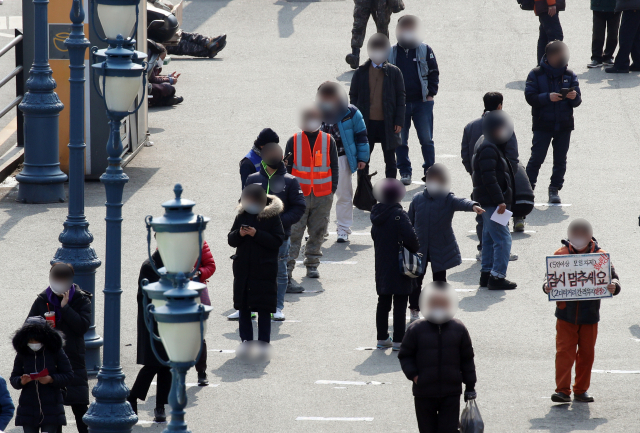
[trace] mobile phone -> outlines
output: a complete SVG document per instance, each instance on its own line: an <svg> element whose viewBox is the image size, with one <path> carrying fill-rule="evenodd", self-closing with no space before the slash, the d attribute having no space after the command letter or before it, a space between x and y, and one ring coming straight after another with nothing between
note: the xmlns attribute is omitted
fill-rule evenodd
<svg viewBox="0 0 640 433"><path fill-rule="evenodd" d="M249 228L250 226L246 224L241 224L241 228Z"/></svg>
<svg viewBox="0 0 640 433"><path fill-rule="evenodd" d="M560 90L560 92L563 98L565 98L569 92L574 91L574 87L569 87L571 88L564 88Z"/></svg>

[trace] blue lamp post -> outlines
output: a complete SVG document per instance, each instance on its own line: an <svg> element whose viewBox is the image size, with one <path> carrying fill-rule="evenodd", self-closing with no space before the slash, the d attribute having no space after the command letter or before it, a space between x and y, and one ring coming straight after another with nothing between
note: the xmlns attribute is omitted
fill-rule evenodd
<svg viewBox="0 0 640 433"><path fill-rule="evenodd" d="M19 107L24 115L24 169L15 177L19 183L18 200L25 203L48 203L64 201L64 183L68 177L60 170L59 157L59 114L63 109L63 105L54 91L56 84L48 60L48 0L34 0L34 22L35 44L34 59L26 85L27 90Z"/></svg>
<svg viewBox="0 0 640 433"><path fill-rule="evenodd" d="M91 66L99 78L100 93L104 101L111 128L107 145L108 167L100 179L105 186L106 196L106 237L104 307L104 341L103 362L98 375L98 382L91 392L95 399L83 418L92 433L131 432L138 419L126 399L129 393L120 363L121 284L122 204L124 186L128 179L121 166L123 149L120 133L122 120L139 109L145 100L144 95L133 111L129 111L141 86L145 68L133 62L135 41L131 37L137 25L139 0L93 0L91 4L92 20L95 29L96 19L94 12L96 8L105 36L102 40L108 42L109 47L105 52L105 60Z"/></svg>
<svg viewBox="0 0 640 433"><path fill-rule="evenodd" d="M151 259L151 228L155 233L159 252L166 270L163 274L153 267L161 278L158 282L150 284L145 280L143 286L145 297L145 304L151 300L145 312L145 322L153 339L162 342L168 356L168 361L161 358L157 352L154 344L151 345L155 355L161 364L171 367L172 383L169 399L171 410L171 420L164 433L178 432L189 433L184 417L187 402L185 380L187 371L196 364L202 350L207 320L212 308L200 303L199 296L205 285L191 280L195 275L201 261L203 238L202 234L209 219L200 215L195 215L192 210L195 202L181 198L182 188L178 183L174 188L175 199L164 203L165 215L156 219L150 216L146 218L148 234L148 252ZM154 320L156 322L159 336L155 332Z"/></svg>
<svg viewBox="0 0 640 433"><path fill-rule="evenodd" d="M70 56L70 108L69 177L69 188L68 215L64 225L64 229L59 238L62 245L57 251L51 263L62 262L73 265L75 272L75 283L94 296L89 330L85 335L86 354L85 359L88 373L96 375L100 367L100 349L104 340L96 333L95 320L95 273L101 263L91 245L93 237L88 228L89 224L84 214L84 175L85 171L84 154L86 146L84 139L84 97L85 69L84 60L86 48L90 45L84 34L83 20L85 16L81 0L74 0L70 16L72 23L70 36L64 41Z"/></svg>

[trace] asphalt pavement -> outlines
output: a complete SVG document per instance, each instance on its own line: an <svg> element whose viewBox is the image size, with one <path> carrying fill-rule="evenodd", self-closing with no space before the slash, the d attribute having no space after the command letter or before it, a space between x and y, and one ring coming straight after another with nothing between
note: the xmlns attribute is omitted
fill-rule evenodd
<svg viewBox="0 0 640 433"><path fill-rule="evenodd" d="M343 58L350 48L353 2L345 1L194 0L185 3L183 29L210 35L228 33L228 46L214 60L174 58L165 71L182 73L176 89L186 99L180 106L152 110L148 118L154 146L143 149L125 169L131 179L125 188L122 267L122 364L130 387L136 375L136 283L140 266L146 257L145 214L161 215L161 203L171 198L174 183L182 183L185 197L196 201L196 211L212 218L205 235L218 265L208 285L214 309L208 323L209 377L212 387L188 387L187 422L194 432L252 431L267 432L417 432L410 382L403 376L395 352L368 349L376 344L374 263L369 214L355 209L353 233L348 244L335 244L335 213L331 216L330 235L324 244L320 280L307 280L301 264L293 274L310 292L285 297L286 322L272 324L273 357L269 363L249 366L235 359L233 351L239 343L237 323L225 319L232 310L231 250L226 239L240 192L238 163L262 128L271 127L280 134L282 144L296 132L298 107L312 100L319 83L334 79L348 87L352 73ZM535 209L527 219L527 231L513 235L513 249L521 258L509 265L508 277L518 283L518 290L504 293L478 289L479 264L476 260L475 215L458 213L453 220L464 263L448 273L449 280L460 292L459 318L468 326L476 353L478 405L489 433L533 432L639 432L640 343L638 247L640 115L640 74L609 75L600 69L590 70L591 13L587 2L571 2L560 18L571 54L570 67L578 74L584 102L575 111L576 127L572 139L565 187L561 192L564 206L547 207L545 185L551 173L550 158L541 169ZM440 90L435 100L434 136L437 160L450 168L453 192L468 197L472 184L459 159L463 126L483 113L482 94L497 90L505 95L504 109L514 118L522 162L528 161L531 138L531 115L523 93L526 76L535 63L538 23L532 12L522 12L514 0L405 1L407 11L423 18L425 40L434 50L440 69ZM616 298L603 301L591 388L596 403L556 405L549 398L554 390L555 310L541 291L546 257L558 248L570 221L578 216L592 221L599 244L609 252L621 279L622 291ZM0 305L0 375L9 378L14 354L9 337L22 323L36 294L47 286L49 262L56 250L67 204L25 205L16 203L17 188L0 188L0 285L3 301ZM86 212L98 256L105 262L104 189L100 183L87 183ZM134 432L159 432L165 427L152 423L155 396L139 404L141 422ZM414 130L409 139L415 168L422 160ZM98 329L103 329L103 298L100 292L96 300ZM384 166L380 150L374 152L372 165L380 174ZM98 269L96 287L104 285L104 265ZM423 187L412 184L403 205ZM192 369L186 382L197 381ZM397 14L389 27L393 36ZM12 424L6 432L20 432ZM370 21L368 35L376 30Z"/></svg>

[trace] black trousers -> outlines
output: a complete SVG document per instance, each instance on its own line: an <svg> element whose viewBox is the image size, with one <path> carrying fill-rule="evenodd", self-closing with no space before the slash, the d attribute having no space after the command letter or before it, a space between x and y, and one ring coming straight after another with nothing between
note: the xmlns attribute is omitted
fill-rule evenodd
<svg viewBox="0 0 640 433"><path fill-rule="evenodd" d="M387 143L384 121L369 120L367 132L370 148L370 153L372 154L376 143L380 143L383 153L385 164L385 178L396 178L397 174L396 157L395 149L385 150Z"/></svg>
<svg viewBox="0 0 640 433"><path fill-rule="evenodd" d="M543 13L538 17L540 22L539 31L539 36L537 50L537 64L539 65L541 60L545 53L546 45L550 42L556 40L563 41L563 32L559 18L559 13L557 13L552 17L547 14L549 13Z"/></svg>
<svg viewBox="0 0 640 433"><path fill-rule="evenodd" d="M630 67L629 55L636 66L640 65L640 10L625 10L622 15L619 36L619 47L617 55L615 59L614 65L617 69L626 70Z"/></svg>
<svg viewBox="0 0 640 433"><path fill-rule="evenodd" d="M202 352L195 366L197 373L206 373L207 365L207 349L206 340L203 340Z"/></svg>
<svg viewBox="0 0 640 433"><path fill-rule="evenodd" d="M571 130L565 131L548 132L544 131L533 131L533 138L530 158L527 164L526 171L532 186L536 184L540 168L544 162L550 145L553 147L553 165L550 186L562 189L567 165L567 156L570 145Z"/></svg>
<svg viewBox="0 0 640 433"><path fill-rule="evenodd" d="M241 342L254 340L253 323L251 319L251 309L243 309L239 311L239 331ZM271 314L263 311L257 311L258 315L258 340L266 343L270 343L271 323Z"/></svg>
<svg viewBox="0 0 640 433"><path fill-rule="evenodd" d="M201 57L208 57L210 53L207 46L211 39L198 33L184 32L181 33L181 38L177 46L172 46L170 45L166 46L167 52L168 54Z"/></svg>
<svg viewBox="0 0 640 433"><path fill-rule="evenodd" d="M592 55L591 59L601 62L613 58L618 42L618 31L620 24L621 12L609 12L593 11L592 49ZM606 35L606 47L605 44L605 33Z"/></svg>
<svg viewBox="0 0 640 433"><path fill-rule="evenodd" d="M145 364L139 372L132 388L130 392L129 399L133 399L146 400L146 397L154 377L157 376L156 408L163 408L168 402L168 398L171 386L172 378L170 368L162 366L146 366Z"/></svg>
<svg viewBox="0 0 640 433"><path fill-rule="evenodd" d="M376 315L377 340L385 340L389 338L388 329L388 318L393 302L393 342L402 342L405 333L406 325L406 312L408 299L409 295L399 295L378 295L378 301Z"/></svg>
<svg viewBox="0 0 640 433"><path fill-rule="evenodd" d="M413 310L419 310L419 300L422 288L424 278L424 274L414 279L414 283L413 290L409 298L409 308ZM432 272L432 277L433 281L446 282L446 270L442 271ZM430 260L427 258L428 262Z"/></svg>
<svg viewBox="0 0 640 433"><path fill-rule="evenodd" d="M460 403L460 395L440 398L424 398L414 397L415 407L419 430L420 433L457 433L459 425Z"/></svg>
<svg viewBox="0 0 640 433"><path fill-rule="evenodd" d="M88 406L83 404L70 405L75 418L76 422L76 426L79 433L88 433L88 426L84 423L83 418L88 409ZM62 426L58 426L57 433L62 433Z"/></svg>

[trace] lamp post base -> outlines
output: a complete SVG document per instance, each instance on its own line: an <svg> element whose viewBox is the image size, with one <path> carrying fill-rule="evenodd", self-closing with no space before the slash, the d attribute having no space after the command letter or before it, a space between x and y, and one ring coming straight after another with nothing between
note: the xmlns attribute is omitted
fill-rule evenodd
<svg viewBox="0 0 640 433"><path fill-rule="evenodd" d="M103 366L98 376L99 380L96 386L93 388L92 393L96 399L90 406L83 418L84 422L88 425L90 433L128 433L132 432L133 427L138 421L138 417L134 412L126 398L130 392L124 383L124 375L119 367L111 369Z"/></svg>
<svg viewBox="0 0 640 433"><path fill-rule="evenodd" d="M168 402L171 407L171 419L167 427L162 433L173 433L177 432L184 433L191 433L184 419L186 413L184 409L187 405L186 386L186 373L194 364L193 362L177 363L171 362L172 384L168 400Z"/></svg>
<svg viewBox="0 0 640 433"><path fill-rule="evenodd" d="M41 183L24 183L24 181L18 174L17 179L20 183L19 185L17 201L28 204L58 203L65 201L64 182L66 179L66 174L60 183L43 184Z"/></svg>

